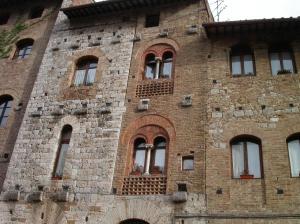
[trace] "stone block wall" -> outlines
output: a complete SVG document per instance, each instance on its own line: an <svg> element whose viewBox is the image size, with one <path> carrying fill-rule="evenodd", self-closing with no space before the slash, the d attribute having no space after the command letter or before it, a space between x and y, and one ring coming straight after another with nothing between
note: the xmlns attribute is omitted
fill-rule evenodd
<svg viewBox="0 0 300 224"><path fill-rule="evenodd" d="M7 160L0 161L0 187L1 189L5 177L8 165L18 133L33 86L35 80L50 36L51 31L54 25L61 2L59 1L43 1L43 3L35 2L31 4L27 4L25 3L20 6L11 5L0 10L0 13L10 12L10 16L7 24L0 26L0 31L5 30L10 30L14 28L16 24L21 23L26 25L26 29L22 31L17 35L19 40L30 38L34 40L33 48L29 57L25 59L15 59L14 56L16 52L16 42L11 46L12 48L7 58L0 59L0 73L1 77L0 90L0 95L9 95L13 97L12 109L10 112L8 121L5 127L0 127L0 151L2 156L6 152L8 156ZM37 5L45 8L42 17L33 19L28 18L31 9L37 6Z"/></svg>
<svg viewBox="0 0 300 224"><path fill-rule="evenodd" d="M287 144L286 141L289 136L300 131L299 114L300 91L299 86L299 73L291 74L272 76L270 68L268 49L268 42L257 39L250 39L248 43L253 49L256 69L256 75L247 77L232 77L230 70L230 47L239 42L239 38L225 38L221 40L213 40L210 53L211 57L208 61L208 87L207 116L208 124L206 158L206 181L208 212L216 214L229 214L228 220L209 221L212 223L279 223L283 222L278 215L283 214L289 216L289 223L298 223L292 215L299 215L299 178L291 178ZM263 179L232 179L231 139L239 135L252 135L261 139L262 145ZM248 220L244 219L233 221L233 215L244 214L251 214L256 217L263 213L271 216L255 221L253 217ZM299 66L300 58L298 37L294 36L290 44L294 52L296 65ZM284 194L278 194L278 189L282 189ZM222 194L217 194L218 189L222 189Z"/></svg>

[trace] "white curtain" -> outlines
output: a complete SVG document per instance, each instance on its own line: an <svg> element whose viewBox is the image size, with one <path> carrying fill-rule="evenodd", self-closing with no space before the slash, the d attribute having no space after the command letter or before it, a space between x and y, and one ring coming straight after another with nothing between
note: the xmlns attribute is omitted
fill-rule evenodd
<svg viewBox="0 0 300 224"><path fill-rule="evenodd" d="M240 75L242 73L241 68L241 63L240 56L232 56L231 61L232 59L232 74L235 75Z"/></svg>
<svg viewBox="0 0 300 224"><path fill-rule="evenodd" d="M283 52L282 54L283 62L283 66L285 70L289 70L292 73L294 73L293 63L292 58L290 52Z"/></svg>
<svg viewBox="0 0 300 224"><path fill-rule="evenodd" d="M240 174L241 176L244 172L244 153L243 144L244 143L240 142L233 145L232 146L232 152L233 170L233 177L236 178L240 178Z"/></svg>
<svg viewBox="0 0 300 224"><path fill-rule="evenodd" d="M290 162L291 171L292 177L299 177L300 171L300 141L298 140L295 140L288 142L288 146Z"/></svg>
<svg viewBox="0 0 300 224"><path fill-rule="evenodd" d="M89 69L88 71L86 83L88 85L90 85L94 83L96 72L96 68L91 68L93 69Z"/></svg>
<svg viewBox="0 0 300 224"><path fill-rule="evenodd" d="M254 178L261 178L261 169L260 156L259 145L255 143L249 142L247 142L247 147L248 163L249 175L254 175Z"/></svg>
<svg viewBox="0 0 300 224"><path fill-rule="evenodd" d="M245 75L252 74L254 74L254 67L253 62L252 55L244 55L244 65Z"/></svg>
<svg viewBox="0 0 300 224"><path fill-rule="evenodd" d="M277 53L272 53L270 54L271 62L272 74L275 75L277 75L278 71L282 70L281 69L280 61L279 56L279 54Z"/></svg>
<svg viewBox="0 0 300 224"><path fill-rule="evenodd" d="M86 70L77 70L75 76L74 85L77 86L83 85L85 74Z"/></svg>

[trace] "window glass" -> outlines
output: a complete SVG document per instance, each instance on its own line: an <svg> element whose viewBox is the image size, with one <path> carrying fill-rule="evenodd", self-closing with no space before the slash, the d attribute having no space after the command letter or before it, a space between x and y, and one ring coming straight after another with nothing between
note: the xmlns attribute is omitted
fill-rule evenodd
<svg viewBox="0 0 300 224"><path fill-rule="evenodd" d="M283 52L282 54L283 64L284 69L283 67L283 69L292 72L290 73L294 73L293 63L292 58L290 52Z"/></svg>
<svg viewBox="0 0 300 224"><path fill-rule="evenodd" d="M261 178L261 169L260 160L259 145L255 143L249 142L247 142L247 147L248 163L249 175L254 175L254 178Z"/></svg>
<svg viewBox="0 0 300 224"><path fill-rule="evenodd" d="M65 164L65 160L66 156L68 150L71 137L72 133L72 127L68 125L67 125L62 129L59 147L57 156L56 161L55 167L53 175L54 178L60 178L63 176L63 172Z"/></svg>
<svg viewBox="0 0 300 224"><path fill-rule="evenodd" d="M93 84L95 80L96 72L96 68L92 68L88 70L86 84L89 85Z"/></svg>
<svg viewBox="0 0 300 224"><path fill-rule="evenodd" d="M96 73L97 69L98 59L86 59L79 61L77 64L77 68L75 73L74 82L74 86L88 85L92 85L95 81Z"/></svg>
<svg viewBox="0 0 300 224"><path fill-rule="evenodd" d="M138 139L137 141L136 139L135 149L135 153L134 164L133 171L138 171L142 173L144 172L144 168L145 164L146 154L145 141L142 139Z"/></svg>
<svg viewBox="0 0 300 224"><path fill-rule="evenodd" d="M155 141L154 158L154 169L158 169L161 172L163 172L165 167L165 157L166 143L164 139L163 138L159 138Z"/></svg>
<svg viewBox="0 0 300 224"><path fill-rule="evenodd" d="M280 59L279 54L277 53L272 53L270 54L271 62L272 74L275 75L276 75L279 73L277 72L281 70Z"/></svg>
<svg viewBox="0 0 300 224"><path fill-rule="evenodd" d="M293 140L288 142L289 157L290 161L291 173L292 177L299 177L300 175L300 141L298 138L297 140Z"/></svg>
<svg viewBox="0 0 300 224"><path fill-rule="evenodd" d="M76 73L75 78L74 85L77 86L83 85L84 81L84 79L86 71L84 70L77 70Z"/></svg>
<svg viewBox="0 0 300 224"><path fill-rule="evenodd" d="M6 123L7 123L8 117L10 113L12 105L13 98L9 96L5 96L1 99L0 104L0 127L5 127Z"/></svg>
<svg viewBox="0 0 300 224"><path fill-rule="evenodd" d="M188 157L183 157L183 161L181 162L183 162L182 167L183 170L193 170L194 168L194 157L192 156L186 156Z"/></svg>
<svg viewBox="0 0 300 224"><path fill-rule="evenodd" d="M17 46L17 50L15 56L15 58L21 59L25 59L25 58L29 57L29 56L31 53L34 41L31 39L24 39L26 40L22 40L18 42Z"/></svg>
<svg viewBox="0 0 300 224"><path fill-rule="evenodd" d="M244 69L245 75L250 75L254 74L254 67L252 55L244 55Z"/></svg>
<svg viewBox="0 0 300 224"><path fill-rule="evenodd" d="M244 155L243 142L239 142L232 145L232 153L233 171L233 177L236 178L240 178L240 176L244 174L244 166L245 168L244 159Z"/></svg>
<svg viewBox="0 0 300 224"><path fill-rule="evenodd" d="M149 54L151 55L147 55L146 60L145 67L146 65L145 72L145 78L149 79L153 79L155 78L156 66L155 55L153 54Z"/></svg>
<svg viewBox="0 0 300 224"><path fill-rule="evenodd" d="M173 57L173 56L172 52L166 52L163 56L162 75L161 73L160 78L171 78L172 71Z"/></svg>
<svg viewBox="0 0 300 224"><path fill-rule="evenodd" d="M238 75L242 74L241 65L241 63L240 56L232 56L232 74L234 75Z"/></svg>

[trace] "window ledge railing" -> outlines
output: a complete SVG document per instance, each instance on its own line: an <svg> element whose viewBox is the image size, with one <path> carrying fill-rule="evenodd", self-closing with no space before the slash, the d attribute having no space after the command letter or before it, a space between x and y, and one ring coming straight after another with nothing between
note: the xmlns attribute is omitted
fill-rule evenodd
<svg viewBox="0 0 300 224"><path fill-rule="evenodd" d="M122 195L151 195L166 194L166 190L167 180L166 176L162 175L156 175L152 176L151 175L147 176L129 176L124 178L123 183L122 191Z"/></svg>

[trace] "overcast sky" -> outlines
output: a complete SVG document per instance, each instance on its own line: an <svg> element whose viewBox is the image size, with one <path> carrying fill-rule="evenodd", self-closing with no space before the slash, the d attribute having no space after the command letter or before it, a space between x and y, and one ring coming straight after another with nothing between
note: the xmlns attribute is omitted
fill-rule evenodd
<svg viewBox="0 0 300 224"><path fill-rule="evenodd" d="M227 7L223 12L220 17L221 21L233 20L256 19L269 18L292 17L296 17L300 16L300 0L224 0ZM215 2L217 0L207 0L211 3ZM212 11L215 7L212 3L211 7ZM95 0L100 1L102 0Z"/></svg>
<svg viewBox="0 0 300 224"><path fill-rule="evenodd" d="M227 7L223 12L220 17L221 21L233 20L256 19L269 18L292 17L296 17L300 16L300 0L224 0ZM213 4L210 5L212 10L215 8ZM209 0L210 4L217 0Z"/></svg>

